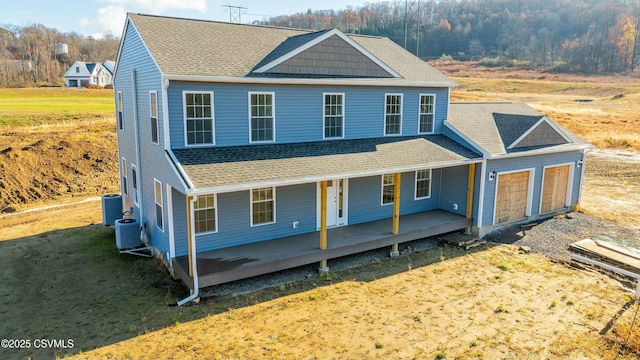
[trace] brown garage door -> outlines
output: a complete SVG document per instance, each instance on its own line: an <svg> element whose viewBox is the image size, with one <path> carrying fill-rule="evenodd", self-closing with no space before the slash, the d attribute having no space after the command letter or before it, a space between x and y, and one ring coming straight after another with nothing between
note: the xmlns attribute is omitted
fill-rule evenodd
<svg viewBox="0 0 640 360"><path fill-rule="evenodd" d="M495 222L501 223L522 218L526 216L527 203L529 183L529 171L505 174L498 175L498 185Z"/></svg>
<svg viewBox="0 0 640 360"><path fill-rule="evenodd" d="M552 167L544 169L544 182L542 196L541 213L549 212L560 209L566 206L570 166L568 164L563 166Z"/></svg>

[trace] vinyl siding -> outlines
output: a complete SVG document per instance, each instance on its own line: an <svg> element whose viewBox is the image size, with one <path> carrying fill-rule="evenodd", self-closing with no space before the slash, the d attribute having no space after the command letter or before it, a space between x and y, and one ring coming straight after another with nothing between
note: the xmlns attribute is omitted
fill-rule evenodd
<svg viewBox="0 0 640 360"><path fill-rule="evenodd" d="M539 215L539 211L543 173L543 168L546 166L558 165L570 163L574 164L582 158L582 151L570 152L514 158L494 160L487 160L487 171L486 175L484 203L482 222L481 226L493 225L494 216L494 205L496 190L496 180L488 181L489 172L496 171L497 173L506 172L515 172L528 169L534 169L534 178L531 208L531 216L535 217ZM570 205L577 204L581 182L581 168L573 165L573 180Z"/></svg>
<svg viewBox="0 0 640 360"><path fill-rule="evenodd" d="M252 227L251 223L250 202L250 191L244 191L218 194L218 232L216 233L196 236L197 251L200 252L256 242L316 231L316 183L276 187L276 222ZM187 255L186 240L177 240L181 238L186 239L186 227L183 232L176 233L176 256ZM293 229L293 221L298 221L300 227ZM177 246L184 241L185 246Z"/></svg>
<svg viewBox="0 0 640 360"><path fill-rule="evenodd" d="M136 164L139 180L138 185L140 192L139 202L141 209L135 207L133 214L145 227L149 238L153 245L164 254L169 251L169 234L172 225L168 221L168 203L167 184L179 188L184 187L166 158L164 147L163 106L161 80L161 74L143 44L137 32L133 26L128 26L125 35L114 81L114 95L121 91L123 95L124 125L124 131L117 130L118 138L118 150L121 157L126 157L129 169L127 176L131 176L130 164ZM157 91L159 141L160 145L151 143L150 103L149 96L150 91ZM163 183L163 232L156 225L155 206L154 177ZM129 198L123 196L126 210L130 207L133 191L131 186L132 181L128 180ZM136 129L140 148L140 154L136 148Z"/></svg>
<svg viewBox="0 0 640 360"><path fill-rule="evenodd" d="M442 179L440 191L441 197L439 207L445 210L461 215L466 215L467 198L468 171L468 166L459 166L455 167L442 169ZM457 204L457 210L454 210L454 204Z"/></svg>
<svg viewBox="0 0 640 360"><path fill-rule="evenodd" d="M248 92L275 92L275 138L277 143L286 143L316 141L323 141L323 93L345 93L343 106L345 139L384 137L384 109L386 88L362 87L346 87L257 85L171 82L168 91L171 143L172 148L185 148L182 91L214 91L215 146L226 146L249 145L249 127ZM403 93L402 135L417 135L418 126L419 94L436 94L435 133L440 134L443 130L442 123L447 116L447 88L431 89L393 89L393 93Z"/></svg>

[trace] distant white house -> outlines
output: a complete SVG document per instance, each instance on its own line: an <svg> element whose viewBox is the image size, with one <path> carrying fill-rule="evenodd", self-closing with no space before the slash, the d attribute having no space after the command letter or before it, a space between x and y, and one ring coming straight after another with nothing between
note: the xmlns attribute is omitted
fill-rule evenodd
<svg viewBox="0 0 640 360"><path fill-rule="evenodd" d="M102 63L76 61L65 74L66 87L85 87L88 85L96 85L102 87L112 84L113 71L115 67L115 62L109 60Z"/></svg>

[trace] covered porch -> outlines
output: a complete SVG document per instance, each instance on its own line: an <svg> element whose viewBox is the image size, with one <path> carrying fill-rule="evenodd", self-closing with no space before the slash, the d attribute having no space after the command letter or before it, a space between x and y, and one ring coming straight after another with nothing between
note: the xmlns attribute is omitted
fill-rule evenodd
<svg viewBox="0 0 640 360"><path fill-rule="evenodd" d="M197 254L197 271L200 288L265 274L370 250L463 229L472 226L472 219L467 217L442 210L434 210L413 214L400 216L397 234L393 233L393 219L386 219L339 227L329 228L326 234L326 249L322 250L320 231L210 251ZM190 275L188 255L173 258L172 264L174 272L189 288L193 290L193 279Z"/></svg>

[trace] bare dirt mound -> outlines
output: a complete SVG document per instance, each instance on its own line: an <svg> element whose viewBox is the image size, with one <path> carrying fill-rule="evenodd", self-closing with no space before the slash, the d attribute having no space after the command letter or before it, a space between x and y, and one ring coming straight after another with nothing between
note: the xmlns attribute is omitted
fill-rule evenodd
<svg viewBox="0 0 640 360"><path fill-rule="evenodd" d="M112 123L105 121L79 124L31 128L18 128L0 132L0 213L10 213L20 209L25 205L46 203L54 200L59 201L69 197L82 197L117 191L118 183L117 139Z"/></svg>

